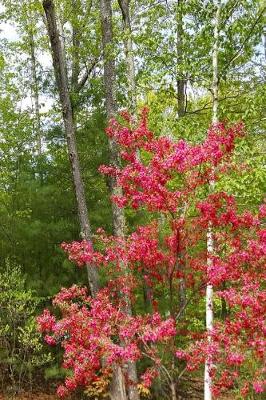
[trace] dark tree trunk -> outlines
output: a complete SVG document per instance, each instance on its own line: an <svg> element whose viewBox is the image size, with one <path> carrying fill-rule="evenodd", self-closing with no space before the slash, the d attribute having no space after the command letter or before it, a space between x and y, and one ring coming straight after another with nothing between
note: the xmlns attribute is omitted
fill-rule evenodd
<svg viewBox="0 0 266 400"><path fill-rule="evenodd" d="M61 43L56 21L56 17L54 4L52 0L43 0L43 7L45 11L47 22L48 33L50 41L54 68L57 86L59 93L65 130L67 141L68 151L72 172L79 217L79 219L81 230L81 236L92 243L91 230L85 196L84 186L81 174L79 160L76 143L76 130L72 106L69 91L66 70L65 57ZM99 287L97 270L91 265L87 265L88 277L91 293L95 297Z"/></svg>

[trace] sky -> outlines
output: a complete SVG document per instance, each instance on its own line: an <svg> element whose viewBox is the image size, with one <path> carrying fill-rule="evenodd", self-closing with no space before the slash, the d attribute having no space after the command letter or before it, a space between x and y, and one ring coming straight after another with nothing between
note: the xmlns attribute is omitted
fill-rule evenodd
<svg viewBox="0 0 266 400"><path fill-rule="evenodd" d="M8 40L13 41L18 40L19 37L14 26L13 26L9 23L1 22L0 27L0 38L4 38ZM5 9L5 8L1 3L0 5L0 13L4 13Z"/></svg>
<svg viewBox="0 0 266 400"><path fill-rule="evenodd" d="M15 25L5 22L1 21L0 26L0 40L5 39L11 42L14 41L19 41L20 38ZM46 113L51 110L54 104L54 100L46 96L40 95L40 113ZM40 64L45 68L50 67L52 62L50 54L46 53L37 54L37 59ZM26 94L22 101L19 105L22 111L32 107L32 99L30 94ZM4 13L5 7L0 3L0 13Z"/></svg>

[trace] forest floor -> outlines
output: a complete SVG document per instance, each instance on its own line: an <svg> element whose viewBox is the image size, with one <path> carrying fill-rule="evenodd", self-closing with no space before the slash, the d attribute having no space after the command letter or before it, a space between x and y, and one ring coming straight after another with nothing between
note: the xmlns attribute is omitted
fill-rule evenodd
<svg viewBox="0 0 266 400"><path fill-rule="evenodd" d="M15 397L8 396L4 396L0 394L0 400L58 400L58 396L54 395L56 394L36 393L23 393L23 394L15 396ZM220 400L233 400L235 399L234 395L230 394L232 395L227 395L220 398Z"/></svg>
<svg viewBox="0 0 266 400"><path fill-rule="evenodd" d="M15 396L11 396L5 395L5 396L0 394L0 400L34 400L58 400L58 396L50 394L40 393L39 394L35 393L23 393L23 394Z"/></svg>

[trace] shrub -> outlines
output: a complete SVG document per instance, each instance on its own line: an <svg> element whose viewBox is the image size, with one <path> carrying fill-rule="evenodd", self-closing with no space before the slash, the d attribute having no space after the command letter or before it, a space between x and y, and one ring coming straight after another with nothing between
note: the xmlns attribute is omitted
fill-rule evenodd
<svg viewBox="0 0 266 400"><path fill-rule="evenodd" d="M0 273L0 374L2 391L20 392L23 389L31 390L33 385L35 370L51 361L51 354L47 353L45 348L41 341L41 336L36 330L35 316L37 307L41 300L35 296L33 291L25 288L25 279L19 266L13 265L7 261L5 270Z"/></svg>

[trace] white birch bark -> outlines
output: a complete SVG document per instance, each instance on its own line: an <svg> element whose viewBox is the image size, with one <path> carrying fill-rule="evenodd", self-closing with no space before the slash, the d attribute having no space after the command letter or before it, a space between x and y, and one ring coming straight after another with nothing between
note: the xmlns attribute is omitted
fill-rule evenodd
<svg viewBox="0 0 266 400"><path fill-rule="evenodd" d="M212 113L212 123L215 124L218 122L218 108L219 104L218 93L219 86L218 67L218 57L219 25L221 5L221 0L215 0L216 10L214 21L214 39L212 55L213 78L212 85L213 104ZM211 332L213 328L213 286L207 281L206 295L206 327L209 345L212 340L211 336ZM212 386L211 369L213 368L211 355L205 360L204 383L204 400L212 400ZM214 252L214 247L213 232L211 223L208 228L207 237L207 279L208 280L209 271L212 266L212 262L211 257ZM210 190L214 191L214 182L210 181Z"/></svg>

